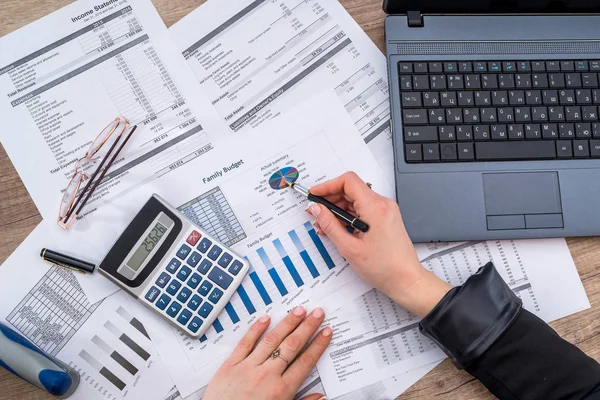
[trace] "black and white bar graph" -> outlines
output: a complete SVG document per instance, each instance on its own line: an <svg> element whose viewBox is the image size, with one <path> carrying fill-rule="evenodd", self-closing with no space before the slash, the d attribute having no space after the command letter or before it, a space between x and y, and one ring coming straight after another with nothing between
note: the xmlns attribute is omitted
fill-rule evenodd
<svg viewBox="0 0 600 400"><path fill-rule="evenodd" d="M114 325L111 321L107 321L104 325L106 329L112 333L122 342L137 354L141 358L146 361L150 358L150 354L131 338Z"/></svg>
<svg viewBox="0 0 600 400"><path fill-rule="evenodd" d="M112 349L110 345L109 345L103 340L98 336L94 336L91 341L99 347L102 350L107 354L114 360L122 367L132 375L136 375L139 370L130 362L123 356L117 351Z"/></svg>
<svg viewBox="0 0 600 400"><path fill-rule="evenodd" d="M82 350L79 354L79 356L95 369L105 378L121 391L126 387L126 384L107 368L105 367L89 353L85 350Z"/></svg>
<svg viewBox="0 0 600 400"><path fill-rule="evenodd" d="M117 313L131 325L141 333L147 338L150 340L151 339L145 328L141 322L126 311L122 306L117 309Z"/></svg>

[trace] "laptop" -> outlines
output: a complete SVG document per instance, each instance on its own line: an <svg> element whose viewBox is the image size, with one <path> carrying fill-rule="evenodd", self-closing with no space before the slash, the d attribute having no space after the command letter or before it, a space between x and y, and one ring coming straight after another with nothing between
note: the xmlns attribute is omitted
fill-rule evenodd
<svg viewBox="0 0 600 400"><path fill-rule="evenodd" d="M600 13L600 1L447 1L385 0L385 32L389 77L397 197L409 235L416 242L585 236L598 235L600 230Z"/></svg>

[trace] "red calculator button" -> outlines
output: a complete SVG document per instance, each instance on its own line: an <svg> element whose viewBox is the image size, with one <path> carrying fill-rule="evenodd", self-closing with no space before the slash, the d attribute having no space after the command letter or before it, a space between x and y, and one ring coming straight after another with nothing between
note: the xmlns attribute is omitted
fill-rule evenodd
<svg viewBox="0 0 600 400"><path fill-rule="evenodd" d="M186 241L192 246L195 246L196 244L200 239L202 235L198 232L194 230L188 237Z"/></svg>

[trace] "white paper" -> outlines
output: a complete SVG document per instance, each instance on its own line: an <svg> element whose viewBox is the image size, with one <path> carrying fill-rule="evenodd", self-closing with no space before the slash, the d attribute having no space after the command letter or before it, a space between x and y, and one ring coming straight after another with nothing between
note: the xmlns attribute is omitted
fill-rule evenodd
<svg viewBox="0 0 600 400"><path fill-rule="evenodd" d="M368 144L390 181L394 183L391 135L389 125L389 105L386 61L384 56L337 0L304 0L291 2L282 0L231 0L224 6L221 0L210 0L169 28L179 48L199 80L202 90L201 94L211 102L229 129L236 132L247 131L260 125L266 120L284 114L298 103L325 89L334 90L363 138Z"/></svg>
<svg viewBox="0 0 600 400"><path fill-rule="evenodd" d="M419 318L397 305L389 298L376 290L372 290L344 307L327 320L334 329L333 341L318 365L321 378L329 396L336 397L393 376L400 371L411 371L446 357L432 341L419 334L418 324ZM489 261L493 261L500 274L517 296L522 299L524 307L548 322L591 307L564 238L539 240L470 242L417 245L419 256L423 265L441 278L455 286L461 284L472 274Z"/></svg>

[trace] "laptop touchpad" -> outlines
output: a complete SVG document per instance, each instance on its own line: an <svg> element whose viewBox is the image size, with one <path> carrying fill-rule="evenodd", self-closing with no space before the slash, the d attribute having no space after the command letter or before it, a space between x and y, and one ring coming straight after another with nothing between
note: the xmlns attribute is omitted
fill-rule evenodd
<svg viewBox="0 0 600 400"><path fill-rule="evenodd" d="M560 189L557 172L529 172L527 173L489 173L483 174L483 184L488 230L519 229L563 228L562 209L560 195Z"/></svg>

